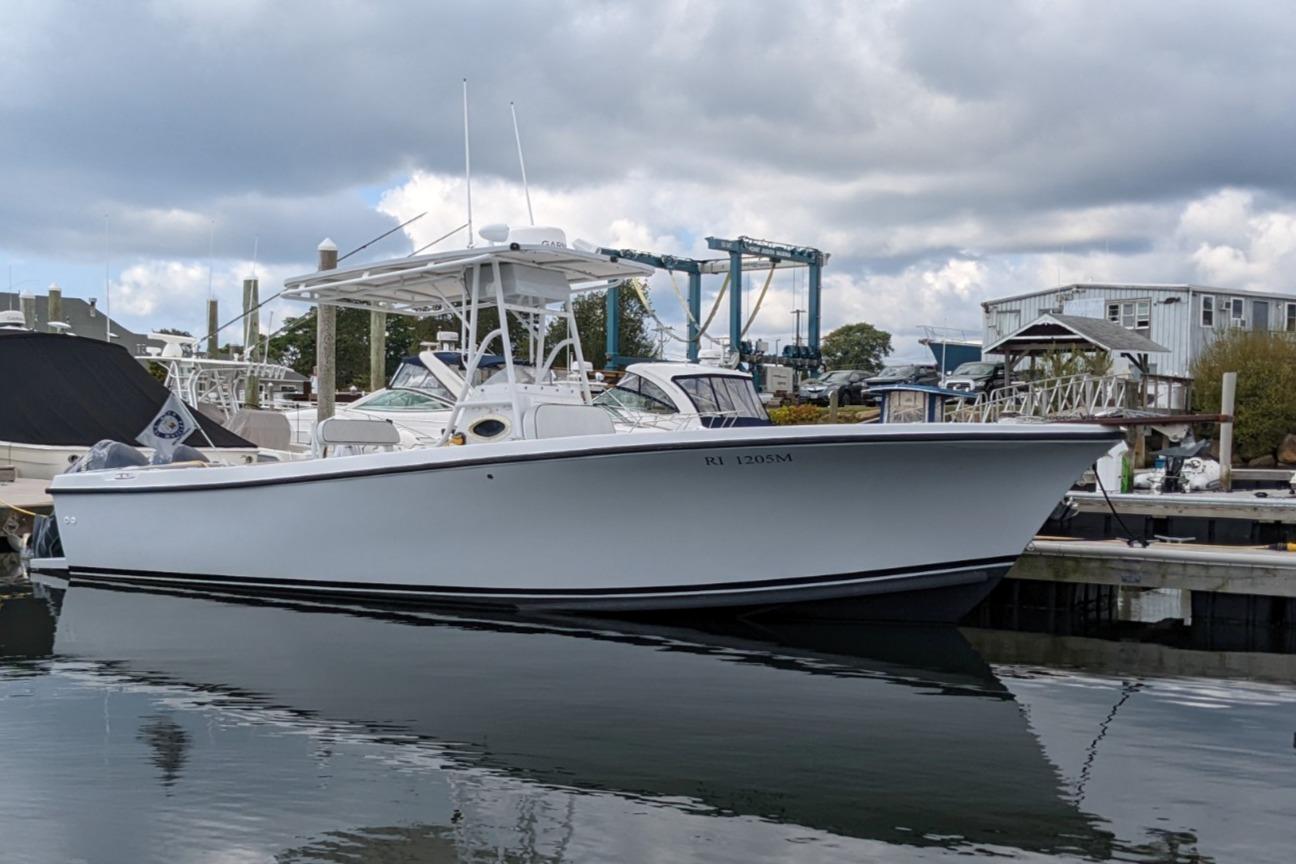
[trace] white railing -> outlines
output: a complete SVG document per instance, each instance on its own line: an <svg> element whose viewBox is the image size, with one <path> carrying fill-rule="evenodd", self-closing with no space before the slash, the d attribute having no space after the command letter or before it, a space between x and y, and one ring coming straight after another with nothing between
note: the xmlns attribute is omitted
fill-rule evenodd
<svg viewBox="0 0 1296 864"><path fill-rule="evenodd" d="M1006 417L1028 417L1046 419L1057 419L1094 416L1117 409L1128 409L1170 413L1187 411L1189 406L1189 379L1150 375L1137 379L1116 375L1099 376L1081 374L1070 376L1017 383L982 394L973 402L951 405L947 410L946 420L958 422L995 422Z"/></svg>

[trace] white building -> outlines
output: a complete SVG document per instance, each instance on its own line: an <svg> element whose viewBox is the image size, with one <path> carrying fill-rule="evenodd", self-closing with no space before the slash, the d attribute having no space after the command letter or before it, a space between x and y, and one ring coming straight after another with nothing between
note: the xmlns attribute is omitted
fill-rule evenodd
<svg viewBox="0 0 1296 864"><path fill-rule="evenodd" d="M1231 328L1262 329L1296 333L1296 294L1269 293L1219 289L1187 284L1133 284L1079 283L983 302L983 344L988 345L1046 313L1102 318L1130 329L1170 350L1152 358L1152 373L1174 376L1189 376L1192 362L1217 335Z"/></svg>

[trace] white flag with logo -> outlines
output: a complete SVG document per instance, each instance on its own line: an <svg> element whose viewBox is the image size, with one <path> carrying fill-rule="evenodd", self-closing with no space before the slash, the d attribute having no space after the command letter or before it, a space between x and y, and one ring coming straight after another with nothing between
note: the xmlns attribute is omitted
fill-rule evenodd
<svg viewBox="0 0 1296 864"><path fill-rule="evenodd" d="M135 439L144 446L153 448L156 452L169 458L177 446L200 427L186 406L175 394L171 394L159 412L142 432Z"/></svg>

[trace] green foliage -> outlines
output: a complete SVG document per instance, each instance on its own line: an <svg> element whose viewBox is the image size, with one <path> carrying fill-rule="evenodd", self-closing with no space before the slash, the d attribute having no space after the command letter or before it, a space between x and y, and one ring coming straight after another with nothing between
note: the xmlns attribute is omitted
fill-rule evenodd
<svg viewBox="0 0 1296 864"><path fill-rule="evenodd" d="M337 386L342 389L352 386L367 388L369 380L369 312L355 309L337 309ZM422 342L434 342L437 331L459 332L460 326L457 318L446 316L418 319L409 316L389 314L386 321L385 379L392 375L403 357L418 354ZM281 363L308 377L313 373L316 357L316 310L312 308L305 315L288 319L270 341L270 356L272 361ZM515 356L525 356L529 353L525 327L513 316L509 317L509 329ZM495 308L482 309L478 317L478 339L482 338L498 327L498 314ZM500 349L497 341L493 350Z"/></svg>
<svg viewBox="0 0 1296 864"><path fill-rule="evenodd" d="M821 340L821 351L829 369L857 369L873 375L882 368L884 359L892 350L890 334L864 322L840 326Z"/></svg>
<svg viewBox="0 0 1296 864"><path fill-rule="evenodd" d="M826 424L831 422L831 413L830 409L808 404L794 404L769 409L767 413L771 421L776 425L803 425ZM838 410L838 423L856 423L876 417L879 412L877 408L869 407L847 407Z"/></svg>
<svg viewBox="0 0 1296 864"><path fill-rule="evenodd" d="M607 322L605 290L580 294L573 300L573 309L585 359L597 368L604 367L607 358L606 351ZM620 324L620 352L623 356L642 357L658 357L657 346L649 333L650 317L633 289L627 286L619 290ZM566 337L566 324L561 320L552 322L546 335L547 344L552 346Z"/></svg>
<svg viewBox="0 0 1296 864"><path fill-rule="evenodd" d="M1204 413L1220 412L1222 376L1227 371L1237 372L1234 443L1237 453L1246 460L1274 453L1285 435L1296 431L1296 338L1288 333L1234 329L1220 335L1195 362L1192 369L1194 410Z"/></svg>
<svg viewBox="0 0 1296 864"><path fill-rule="evenodd" d="M804 425L818 423L822 412L818 407L808 404L793 404L769 409L767 413L771 421L777 425Z"/></svg>

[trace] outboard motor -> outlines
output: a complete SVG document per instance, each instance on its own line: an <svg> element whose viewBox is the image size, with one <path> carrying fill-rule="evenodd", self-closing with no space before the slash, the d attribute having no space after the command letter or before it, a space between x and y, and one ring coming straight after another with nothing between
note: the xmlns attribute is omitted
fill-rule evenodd
<svg viewBox="0 0 1296 864"><path fill-rule="evenodd" d="M120 442L106 439L98 442L89 449L86 454L73 463L64 473L80 473L91 471L108 470L148 465L148 460L138 449Z"/></svg>
<svg viewBox="0 0 1296 864"><path fill-rule="evenodd" d="M63 472L71 474L91 471L110 470L148 465L148 459L137 449L121 442L106 439L98 442ZM51 517L36 519L28 545L29 556L36 558L63 558L63 553L57 520Z"/></svg>
<svg viewBox="0 0 1296 864"><path fill-rule="evenodd" d="M174 449L169 457L159 451L155 451L148 464L159 465L183 462L199 462L206 463L210 461L198 449L184 444L179 444Z"/></svg>

